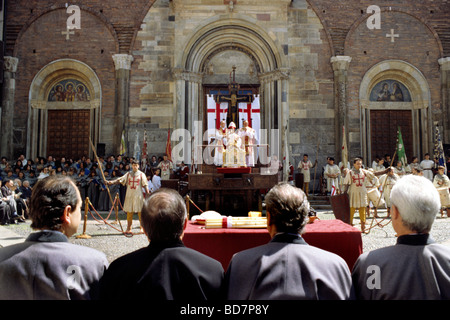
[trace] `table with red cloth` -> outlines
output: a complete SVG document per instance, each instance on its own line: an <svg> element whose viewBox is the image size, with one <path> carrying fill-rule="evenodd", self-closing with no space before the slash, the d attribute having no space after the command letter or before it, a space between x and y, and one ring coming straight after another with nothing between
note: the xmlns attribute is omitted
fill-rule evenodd
<svg viewBox="0 0 450 320"><path fill-rule="evenodd" d="M189 221L185 231L183 241L186 246L205 254L219 261L226 271L233 254L243 250L268 243L271 239L267 229L245 229L229 228L205 229L204 226ZM362 252L362 240L361 233L358 229L347 224L339 220L316 220L314 222L306 225L306 231L302 236L308 244L334 253L342 257L347 263L351 271L356 260Z"/></svg>

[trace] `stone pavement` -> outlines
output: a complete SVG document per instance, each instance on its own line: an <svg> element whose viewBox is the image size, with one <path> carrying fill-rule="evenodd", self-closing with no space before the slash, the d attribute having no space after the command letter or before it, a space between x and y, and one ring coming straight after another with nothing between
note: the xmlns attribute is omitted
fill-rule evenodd
<svg viewBox="0 0 450 320"><path fill-rule="evenodd" d="M77 234L68 240L72 243L88 246L104 252L110 262L123 255L148 245L148 241L143 234L134 235L133 237L126 237L121 233L120 224L112 224L113 228L89 216L86 226L86 234L90 235L91 239L77 239L76 236L83 233L83 220L79 227ZM396 241L395 233L389 219L384 219L381 224L386 224L383 228L379 227L372 228L368 234L362 234L363 248L363 253L368 251L387 246L394 245ZM28 219L27 222L15 225L4 226L0 226L0 247L11 245L19 242L23 242L31 231L30 222ZM431 233L435 241L450 247L450 218L446 217L442 218L437 214ZM333 212L328 210L317 210L318 217L323 220L335 218ZM139 233L139 222L136 214L133 223L133 233ZM121 212L119 216L122 226L125 230L126 224L125 215ZM356 228L360 229L359 218L356 213L354 220ZM387 215L385 210L379 210L380 220ZM371 226L372 218L368 218L366 222L367 227ZM111 224L115 220L111 216L108 222ZM103 211L101 214L106 217L107 213Z"/></svg>

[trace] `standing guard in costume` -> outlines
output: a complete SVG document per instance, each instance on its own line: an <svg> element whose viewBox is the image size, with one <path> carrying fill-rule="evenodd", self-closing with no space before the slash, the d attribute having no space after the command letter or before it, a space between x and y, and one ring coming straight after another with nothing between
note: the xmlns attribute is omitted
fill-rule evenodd
<svg viewBox="0 0 450 320"><path fill-rule="evenodd" d="M334 163L334 158L330 156L329 161L329 162L326 166L324 171L324 175L327 181L327 192L331 194L333 183L335 187L336 189L336 193L339 189L339 179L340 171L339 167L335 164Z"/></svg>
<svg viewBox="0 0 450 320"><path fill-rule="evenodd" d="M138 214L142 233L141 211L144 203L144 196L142 190L143 187L148 195L149 194L148 183L146 176L143 172L139 170L139 161L134 160L132 163L132 170L117 179L105 182L109 185L121 183L123 185L127 185L126 195L124 204L123 209L127 214L127 228L125 233L131 233L132 222L134 213L137 212Z"/></svg>
<svg viewBox="0 0 450 320"><path fill-rule="evenodd" d="M450 208L450 195L449 191L450 185L450 180L448 176L444 174L445 168L446 167L440 166L438 168L438 172L435 176L433 182L433 184L437 189L439 193L440 197L441 206L440 210L441 216L442 218L444 214L444 209ZM448 216L448 211L446 210L447 214L447 218Z"/></svg>
<svg viewBox="0 0 450 320"><path fill-rule="evenodd" d="M358 208L360 218L361 226L361 231L365 233L366 208L368 204L367 197L366 181L369 177L371 180L374 176L371 172L362 168L362 160L359 158L355 158L352 170L348 172L344 180L343 185L344 192L348 192L349 196L350 208L350 224L353 225L353 217L356 210Z"/></svg>
<svg viewBox="0 0 450 320"><path fill-rule="evenodd" d="M386 204L387 212L387 217L390 217L391 203L390 194L392 189L395 184L400 178L395 172L393 167L390 167L388 172L380 177L380 182L381 186L383 186L382 194Z"/></svg>
<svg viewBox="0 0 450 320"><path fill-rule="evenodd" d="M308 197L309 193L309 185L311 177L310 176L310 169L315 167L317 164L317 158L315 161L314 166L308 158L308 154L304 154L303 159L299 164L298 167L299 171L303 174L304 181L303 182L303 190Z"/></svg>
<svg viewBox="0 0 450 320"><path fill-rule="evenodd" d="M173 169L173 165L172 161L168 160L168 155L166 154L164 154L163 159L164 160L160 162L157 167L161 169L161 180L169 180L170 178L171 173Z"/></svg>
<svg viewBox="0 0 450 320"><path fill-rule="evenodd" d="M433 181L433 170L435 166L435 162L434 161L430 159L430 155L427 152L425 155L425 159L421 161L420 166L422 167L424 176L425 177L431 181Z"/></svg>

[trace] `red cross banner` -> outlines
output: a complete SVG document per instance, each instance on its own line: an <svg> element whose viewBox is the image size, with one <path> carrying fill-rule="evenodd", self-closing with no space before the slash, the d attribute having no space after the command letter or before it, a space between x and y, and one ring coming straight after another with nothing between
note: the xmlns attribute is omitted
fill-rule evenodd
<svg viewBox="0 0 450 320"><path fill-rule="evenodd" d="M243 125L243 121L246 120L249 122L249 126L255 130L256 138L259 142L260 119L260 105L259 94L254 98L253 103L238 103L239 109L239 127L241 128Z"/></svg>
<svg viewBox="0 0 450 320"><path fill-rule="evenodd" d="M207 96L207 119L208 123L207 125L208 129L218 129L220 126L220 121L222 120L226 120L227 115L228 103L224 102L225 103L216 103L213 96L211 95L212 96Z"/></svg>

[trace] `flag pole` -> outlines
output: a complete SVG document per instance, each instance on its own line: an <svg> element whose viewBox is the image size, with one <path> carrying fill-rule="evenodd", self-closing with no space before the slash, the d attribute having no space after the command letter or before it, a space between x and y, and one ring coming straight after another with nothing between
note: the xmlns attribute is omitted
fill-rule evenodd
<svg viewBox="0 0 450 320"><path fill-rule="evenodd" d="M107 190L109 197L111 201L111 203L115 203L114 202L107 184L106 181L106 179L103 172L102 166L100 162L97 154L95 150L94 144L93 144L91 139L89 136L89 140L93 151L96 159L99 166L102 177L104 182L105 182L105 186Z"/></svg>

